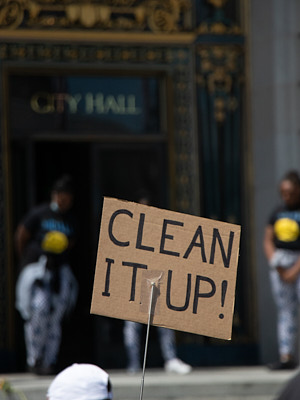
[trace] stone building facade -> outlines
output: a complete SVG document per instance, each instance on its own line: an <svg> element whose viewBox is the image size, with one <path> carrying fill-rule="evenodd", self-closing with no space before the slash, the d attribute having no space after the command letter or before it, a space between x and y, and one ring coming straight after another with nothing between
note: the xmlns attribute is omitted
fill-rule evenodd
<svg viewBox="0 0 300 400"><path fill-rule="evenodd" d="M14 287L18 271L13 239L14 231L19 220L31 206L47 199L52 182L62 172L72 173L76 183L76 209L81 225L81 236L74 268L82 287L76 314L66 326L61 361L66 363L72 359L99 362L106 368L122 368L125 364L122 336L122 322L89 315L89 309L101 210L102 197L107 195L132 200L137 188L144 187L151 191L154 204L160 207L243 225L232 338L229 342L177 332L178 354L195 366L252 364L264 362L275 355L275 339L267 340L268 328L274 326L274 308L269 297L269 288L260 286L267 278L267 270L260 248L261 233L268 206L266 199L275 193L275 182L291 160L287 154L281 157L280 166L276 157L281 136L269 128L268 136L261 138L260 120L271 121L273 116L256 107L266 99L261 94L261 59L270 62L263 50L274 40L260 34L276 25L281 39L288 41L272 19L264 26L260 19L258 1L218 0L92 0L88 1L52 0L5 0L0 5L0 103L1 107L0 231L0 370L22 369L24 365L24 350L21 321L14 308ZM148 362L154 366L160 365L161 359L153 337L153 355ZM294 4L285 7L282 16L292 17ZM280 6L269 3L271 15L278 15ZM293 148L293 165L298 166L297 150ZM265 70L264 82L275 83ZM276 85L282 75L278 67ZM274 162L266 166L266 157Z"/></svg>

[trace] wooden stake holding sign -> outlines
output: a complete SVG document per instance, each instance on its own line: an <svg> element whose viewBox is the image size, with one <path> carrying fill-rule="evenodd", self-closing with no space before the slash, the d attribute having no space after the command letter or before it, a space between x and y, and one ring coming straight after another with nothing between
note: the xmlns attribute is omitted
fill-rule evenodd
<svg viewBox="0 0 300 400"><path fill-rule="evenodd" d="M151 287L150 298L149 307L148 320L146 337L145 344L144 357L143 364L142 377L140 393L140 400L142 400L143 396L144 382L145 373L147 354L149 338L149 335L151 319L153 303L153 295L155 287L155 281L151 281Z"/></svg>
<svg viewBox="0 0 300 400"><path fill-rule="evenodd" d="M134 203L111 198L104 199L91 309L90 313L148 324L154 325L229 340L231 337L240 236L240 226Z"/></svg>

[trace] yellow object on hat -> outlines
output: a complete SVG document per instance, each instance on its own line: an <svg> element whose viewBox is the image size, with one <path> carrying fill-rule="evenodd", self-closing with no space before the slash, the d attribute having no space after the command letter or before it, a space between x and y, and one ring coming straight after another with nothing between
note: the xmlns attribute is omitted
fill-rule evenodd
<svg viewBox="0 0 300 400"><path fill-rule="evenodd" d="M44 251L56 254L60 254L66 250L68 246L69 242L67 236L63 233L59 231L51 231L47 233L46 233L42 242L41 246Z"/></svg>

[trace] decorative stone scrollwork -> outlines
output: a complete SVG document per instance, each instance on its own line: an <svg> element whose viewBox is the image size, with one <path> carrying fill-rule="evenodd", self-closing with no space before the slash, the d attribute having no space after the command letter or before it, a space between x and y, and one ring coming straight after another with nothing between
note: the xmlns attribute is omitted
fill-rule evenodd
<svg viewBox="0 0 300 400"><path fill-rule="evenodd" d="M95 0L86 1L82 0L73 1L69 0L0 0L0 29L6 28L15 29L22 27L23 28L47 29L52 28L61 29L66 28L70 29L74 28L112 30L150 31L155 32L175 32L191 30L191 17L190 19L191 0L117 0L107 0L103 1Z"/></svg>
<svg viewBox="0 0 300 400"><path fill-rule="evenodd" d="M190 8L190 4L188 0L171 0L165 1L157 0L153 0L149 2L149 26L152 31L159 31L172 32L178 30L178 24L180 20L181 15L181 11L188 12Z"/></svg>
<svg viewBox="0 0 300 400"><path fill-rule="evenodd" d="M240 35L241 31L240 27L225 17L224 11L224 7L228 0L205 0L209 3L214 7L214 12L213 17L202 22L201 23L196 32L201 35L203 34L224 35Z"/></svg>
<svg viewBox="0 0 300 400"><path fill-rule="evenodd" d="M9 28L13 29L16 28L21 25L22 22L24 18L24 11L25 9L23 1L17 1L19 0L14 1L10 0L1 0L0 3L0 27L3 28Z"/></svg>
<svg viewBox="0 0 300 400"><path fill-rule="evenodd" d="M242 80L241 71L242 54L240 46L215 46L205 47L199 46L197 52L200 58L199 65L199 74L197 77L198 86L206 87L214 105L214 114L215 120L219 123L224 123L227 113L233 111L237 103L237 100L235 96L235 91L233 87L233 83L237 84Z"/></svg>

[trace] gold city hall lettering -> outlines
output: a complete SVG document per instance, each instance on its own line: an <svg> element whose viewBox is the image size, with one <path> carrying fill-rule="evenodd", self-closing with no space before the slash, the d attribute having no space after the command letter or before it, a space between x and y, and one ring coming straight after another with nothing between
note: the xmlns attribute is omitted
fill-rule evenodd
<svg viewBox="0 0 300 400"><path fill-rule="evenodd" d="M132 94L128 95L119 94L117 95L105 95L100 92L95 94L90 92L83 94L77 93L72 95L67 93L59 93L37 92L30 98L30 104L31 108L35 113L42 114L63 113L67 111L71 114L77 114L80 106L82 111L87 115L96 114L106 114L111 113L117 115L139 115L143 111L136 104L136 96Z"/></svg>

